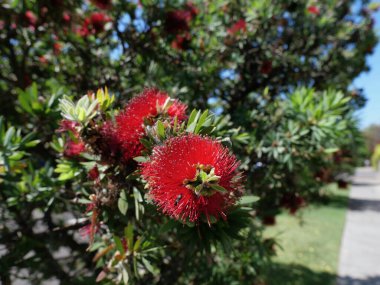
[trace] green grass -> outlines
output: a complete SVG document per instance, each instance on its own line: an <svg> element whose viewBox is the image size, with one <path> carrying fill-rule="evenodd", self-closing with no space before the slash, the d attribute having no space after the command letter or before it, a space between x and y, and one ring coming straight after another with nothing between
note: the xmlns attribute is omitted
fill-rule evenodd
<svg viewBox="0 0 380 285"><path fill-rule="evenodd" d="M316 205L311 205L299 212L300 217L295 217L285 213L278 216L276 225L268 228L265 232L265 237L275 237L278 241L281 248L277 247L277 255L274 259L274 264L265 274L265 284L270 285L324 285L335 284L339 255L341 239L344 227L349 191L345 190L338 190L333 186L329 188L330 198L328 204Z"/></svg>

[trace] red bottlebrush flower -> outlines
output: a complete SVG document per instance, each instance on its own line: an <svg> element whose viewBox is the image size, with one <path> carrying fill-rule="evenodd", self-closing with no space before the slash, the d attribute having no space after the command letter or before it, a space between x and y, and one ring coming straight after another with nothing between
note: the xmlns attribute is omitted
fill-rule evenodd
<svg viewBox="0 0 380 285"><path fill-rule="evenodd" d="M173 41L172 40L171 47L178 50L185 50L189 49L189 48L191 41L191 37L189 33L185 33L184 35L176 35L175 39Z"/></svg>
<svg viewBox="0 0 380 285"><path fill-rule="evenodd" d="M32 83L32 81L29 75L27 74L26 73L23 77L23 81L22 84L23 88L25 88L29 87Z"/></svg>
<svg viewBox="0 0 380 285"><path fill-rule="evenodd" d="M48 63L48 59L44 56L40 56L38 59L41 64L47 64Z"/></svg>
<svg viewBox="0 0 380 285"><path fill-rule="evenodd" d="M106 14L99 12L92 14L84 20L84 22L82 26L77 31L80 36L84 37L89 35L90 34L97 34L104 31L105 24L111 21L111 18L106 15Z"/></svg>
<svg viewBox="0 0 380 285"><path fill-rule="evenodd" d="M288 209L291 214L295 214L301 207L305 205L305 200L299 195L295 193L284 193L283 197L281 198L280 205L285 208Z"/></svg>
<svg viewBox="0 0 380 285"><path fill-rule="evenodd" d="M368 46L365 51L368 53L372 54L373 52L373 46Z"/></svg>
<svg viewBox="0 0 380 285"><path fill-rule="evenodd" d="M190 14L191 12L192 18L194 18L199 14L199 10L198 9L193 3L189 2L188 4L187 2L185 6L188 12L189 10Z"/></svg>
<svg viewBox="0 0 380 285"><path fill-rule="evenodd" d="M112 0L91 0L92 3L100 9L104 9L105 10L111 8L112 4Z"/></svg>
<svg viewBox="0 0 380 285"><path fill-rule="evenodd" d="M127 240L125 238L121 238L123 239L121 240L124 251L127 252L128 251L128 247Z"/></svg>
<svg viewBox="0 0 380 285"><path fill-rule="evenodd" d="M176 34L185 31L189 31L189 22L190 22L192 18L191 13L185 10L177 10L175 11L171 11L166 14L165 21L165 27L166 31L170 34Z"/></svg>
<svg viewBox="0 0 380 285"><path fill-rule="evenodd" d="M104 29L105 24L110 21L111 21L110 17L102 13L93 13L90 18L91 21L90 22L92 26L92 27L95 31L95 33L99 33L103 31Z"/></svg>
<svg viewBox="0 0 380 285"><path fill-rule="evenodd" d="M108 130L111 140L115 142L115 139L121 145L124 159L129 160L140 155L143 149L143 145L140 143L140 139L144 134L144 120L152 118L158 115L157 107L162 107L169 97L167 93L154 89L147 89L139 95L133 98L127 105L124 111L116 117L116 125L113 133L112 130ZM176 100L167 110L167 115L170 117L177 117L180 122L186 118L185 111L187 106ZM105 127L109 128L113 125L109 124Z"/></svg>
<svg viewBox="0 0 380 285"><path fill-rule="evenodd" d="M272 70L272 62L270 61L264 61L261 66L260 69L260 73L265 74L269 74Z"/></svg>
<svg viewBox="0 0 380 285"><path fill-rule="evenodd" d="M239 32L246 32L246 21L244 19L240 19L240 20L233 24L227 31L228 34L233 35L238 33Z"/></svg>
<svg viewBox="0 0 380 285"><path fill-rule="evenodd" d="M198 222L201 217L205 217L210 225L210 217L226 219L226 212L230 206L234 204L241 195L242 189L240 175L237 171L239 163L234 155L220 143L209 138L191 134L169 139L164 145L155 147L149 162L142 164L142 175L148 183L149 193L153 200L165 214L182 221ZM219 192L218 187L224 190Z"/></svg>
<svg viewBox="0 0 380 285"><path fill-rule="evenodd" d="M60 43L56 42L53 44L53 51L56 56L60 54L61 52L62 45Z"/></svg>
<svg viewBox="0 0 380 285"><path fill-rule="evenodd" d="M74 134L77 134L76 126L80 125L76 122L65 119L64 119L60 121L60 126L57 131L60 132L65 132L70 131Z"/></svg>
<svg viewBox="0 0 380 285"><path fill-rule="evenodd" d="M337 182L339 190L340 189L347 189L348 187L348 182L342 179L339 179Z"/></svg>
<svg viewBox="0 0 380 285"><path fill-rule="evenodd" d="M328 183L332 181L332 179L331 170L325 168L321 168L321 169L317 171L314 175L314 178L318 181L325 183Z"/></svg>
<svg viewBox="0 0 380 285"><path fill-rule="evenodd" d="M96 165L88 172L88 176L90 179L95 181L96 180L99 178L99 171L97 166Z"/></svg>
<svg viewBox="0 0 380 285"><path fill-rule="evenodd" d="M64 23L69 24L71 20L71 18L70 13L66 12L64 12L62 16L62 19Z"/></svg>
<svg viewBox="0 0 380 285"><path fill-rule="evenodd" d="M85 144L81 141L75 142L71 140L68 140L65 145L64 156L68 158L73 157L79 156L81 153L85 151Z"/></svg>
<svg viewBox="0 0 380 285"><path fill-rule="evenodd" d="M262 221L264 225L271 226L275 225L276 223L276 217L274 216L264 216L263 218L262 216Z"/></svg>
<svg viewBox="0 0 380 285"><path fill-rule="evenodd" d="M320 9L316 6L309 6L307 9L308 13L316 15L319 15L320 13Z"/></svg>
<svg viewBox="0 0 380 285"><path fill-rule="evenodd" d="M79 229L79 233L80 235L83 239L90 238L92 230L92 228L91 224L84 226Z"/></svg>
<svg viewBox="0 0 380 285"><path fill-rule="evenodd" d="M35 27L37 23L37 18L36 16L32 11L28 10L28 12L27 10L23 16L24 21L26 25L27 26L31 27Z"/></svg>
<svg viewBox="0 0 380 285"><path fill-rule="evenodd" d="M40 12L40 16L43 18L45 18L45 17L48 13L49 11L47 7L45 6L41 8Z"/></svg>
<svg viewBox="0 0 380 285"><path fill-rule="evenodd" d="M90 223L90 224L83 227L79 230L79 231L83 238L89 238L89 240L90 246L93 242L95 234L99 231L100 227L100 224L98 218L100 214L100 210L97 206L97 199L95 195L90 195L90 200L93 202L88 203L86 209L85 213L87 213L91 212Z"/></svg>
<svg viewBox="0 0 380 285"><path fill-rule="evenodd" d="M103 125L100 130L100 138L97 144L97 150L102 156L103 160L109 161L113 159L119 159L122 154L122 143L118 136L116 132L116 128L112 121L108 121L103 124Z"/></svg>
<svg viewBox="0 0 380 285"><path fill-rule="evenodd" d="M166 31L170 34L177 34L183 32L188 32L190 29L190 22L195 18L198 13L198 10L195 5L191 3L187 3L185 7L185 9L180 10L176 10L168 12L165 17L165 27Z"/></svg>

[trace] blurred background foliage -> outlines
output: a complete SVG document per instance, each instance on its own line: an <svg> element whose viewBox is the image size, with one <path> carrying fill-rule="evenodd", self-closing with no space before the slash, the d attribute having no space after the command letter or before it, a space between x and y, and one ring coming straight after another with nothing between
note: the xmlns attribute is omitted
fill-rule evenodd
<svg viewBox="0 0 380 285"><path fill-rule="evenodd" d="M91 1L51 0L13 0L0 3L0 115L0 231L0 273L2 284L11 284L14 279L27 279L36 284L53 279L65 284L92 284L101 271L102 259L98 261L97 270L93 260L95 250L109 245L111 241L99 237L92 253L85 253L89 241L79 236L79 229L88 224L80 199L90 193L86 169L73 159L64 170L57 168L57 163L62 163L65 142L57 133L60 117L58 101L64 94L75 99L91 90L106 86L116 97L115 106L121 107L135 94L147 86L156 86L187 103L192 108L206 108L223 118L224 129L230 130L232 147L242 162L242 168L248 180L247 193L259 196L250 223L242 225L241 240L230 240L229 251L219 245L213 245L211 252L191 251L190 233L180 229L168 236L157 234L161 227L149 218L143 230L139 229L138 236L149 237L151 244L145 244L142 250L161 245L159 251L148 253L148 259L142 260L144 270L150 273L141 278L130 278L131 283L142 284L255 284L270 260L276 241L263 239L261 229L276 222L276 215L285 210L293 214L301 207L324 196L324 185L334 182L344 189L355 166L361 164L367 153L354 113L366 103L361 90L350 90L350 83L362 72L368 70L365 59L377 43L371 13L379 7L364 1L333 0L269 1L149 1L95 0ZM114 209L114 221L122 221L118 209ZM133 240L133 224L125 237ZM127 218L124 223L115 226L129 229Z"/></svg>

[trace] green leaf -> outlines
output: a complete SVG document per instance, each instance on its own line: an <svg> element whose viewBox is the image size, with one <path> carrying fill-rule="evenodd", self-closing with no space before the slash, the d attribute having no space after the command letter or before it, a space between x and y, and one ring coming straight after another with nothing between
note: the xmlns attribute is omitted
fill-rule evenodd
<svg viewBox="0 0 380 285"><path fill-rule="evenodd" d="M128 248L133 248L133 224L131 223L129 223L127 227L124 228L124 234L125 238L127 241Z"/></svg>
<svg viewBox="0 0 380 285"><path fill-rule="evenodd" d="M38 140L35 140L25 143L25 147L33 147L40 143L40 140L36 139Z"/></svg>
<svg viewBox="0 0 380 285"><path fill-rule="evenodd" d="M324 152L328 154L337 152L339 149L340 148L327 148L329 149L324 149Z"/></svg>
<svg viewBox="0 0 380 285"><path fill-rule="evenodd" d="M219 185L213 184L209 185L211 186L211 188L219 192L223 193L227 193L228 191L223 187Z"/></svg>
<svg viewBox="0 0 380 285"><path fill-rule="evenodd" d="M126 253L125 252L123 245L120 238L115 235L114 234L113 239L114 239L117 250L122 254Z"/></svg>
<svg viewBox="0 0 380 285"><path fill-rule="evenodd" d="M142 238L138 238L135 243L133 249L134 252L137 252L139 250L142 240Z"/></svg>
<svg viewBox="0 0 380 285"><path fill-rule="evenodd" d="M238 204L240 205L244 205L254 203L261 199L257 196L251 195L249 196L243 196L240 200Z"/></svg>
<svg viewBox="0 0 380 285"><path fill-rule="evenodd" d="M194 110L191 114L189 119L188 122L186 130L188 132L194 133L197 123L198 120L201 113L202 112ZM196 113L193 112L195 111Z"/></svg>
<svg viewBox="0 0 380 285"><path fill-rule="evenodd" d="M15 129L13 126L9 128L6 133L3 141L3 144L5 147L9 145L11 140L15 133Z"/></svg>
<svg viewBox="0 0 380 285"><path fill-rule="evenodd" d="M9 159L15 161L17 161L21 159L25 154L25 152L23 151L18 151L13 153L11 153L13 154L9 156Z"/></svg>
<svg viewBox="0 0 380 285"><path fill-rule="evenodd" d="M126 215L128 208L128 202L126 198L126 195L124 190L123 189L120 193L120 196L118 200L118 207L120 212L124 215Z"/></svg>
<svg viewBox="0 0 380 285"><path fill-rule="evenodd" d="M85 120L86 116L86 111L82 108L80 108L78 114L78 118L80 122L83 122Z"/></svg>
<svg viewBox="0 0 380 285"><path fill-rule="evenodd" d="M147 149L150 149L152 147L152 143L148 140L143 138L141 138L140 141Z"/></svg>
<svg viewBox="0 0 380 285"><path fill-rule="evenodd" d="M135 215L137 220L141 219L140 218L140 209L143 213L143 208L141 204L139 203L143 202L143 200L141 194L137 188L135 186L133 189L133 193L135 205Z"/></svg>
<svg viewBox="0 0 380 285"><path fill-rule="evenodd" d="M208 110L205 110L200 117L194 131L195 134L197 134L202 127L206 120L208 116Z"/></svg>
<svg viewBox="0 0 380 285"><path fill-rule="evenodd" d="M140 156L136 157L133 158L133 160L137 161L135 162L143 163L148 161L149 159L148 157Z"/></svg>
<svg viewBox="0 0 380 285"><path fill-rule="evenodd" d="M157 270L155 269L147 259L143 257L142 260L143 263L146 269L154 275L158 274Z"/></svg>
<svg viewBox="0 0 380 285"><path fill-rule="evenodd" d="M16 8L18 6L19 2L19 0L12 0L11 3L11 8Z"/></svg>
<svg viewBox="0 0 380 285"><path fill-rule="evenodd" d="M63 181L73 179L71 178L75 177L75 175L74 171L72 171L65 173L61 173L58 178L59 181Z"/></svg>
<svg viewBox="0 0 380 285"><path fill-rule="evenodd" d="M195 109L191 112L191 113L190 115L187 123L187 127L189 127L189 126L194 120L196 116L198 111Z"/></svg>
<svg viewBox="0 0 380 285"><path fill-rule="evenodd" d="M18 101L20 104L22 109L28 113L33 114L33 112L30 104L29 95L27 92L21 91L20 92L18 96Z"/></svg>
<svg viewBox="0 0 380 285"><path fill-rule="evenodd" d="M163 123L159 120L157 122L157 132L160 138L163 139L165 138L165 128Z"/></svg>
<svg viewBox="0 0 380 285"><path fill-rule="evenodd" d="M123 266L122 273L123 283L126 285L128 284L129 280L129 275L127 269L124 267Z"/></svg>

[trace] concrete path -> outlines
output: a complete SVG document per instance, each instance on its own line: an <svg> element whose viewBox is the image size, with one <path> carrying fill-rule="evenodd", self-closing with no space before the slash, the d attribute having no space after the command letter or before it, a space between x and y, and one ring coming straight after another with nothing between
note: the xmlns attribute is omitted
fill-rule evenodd
<svg viewBox="0 0 380 285"><path fill-rule="evenodd" d="M359 168L354 178L350 195L349 210L347 214L345 228L341 247L339 271L337 285L380 285L380 172L377 173L370 168Z"/></svg>

